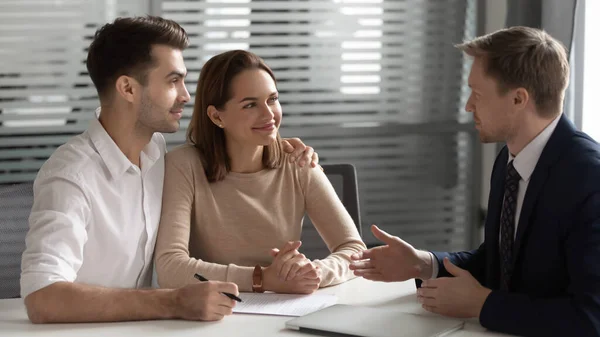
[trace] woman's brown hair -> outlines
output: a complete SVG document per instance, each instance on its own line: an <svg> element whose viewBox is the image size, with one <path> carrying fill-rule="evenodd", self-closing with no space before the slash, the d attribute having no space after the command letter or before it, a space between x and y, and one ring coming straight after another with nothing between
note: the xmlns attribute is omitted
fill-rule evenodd
<svg viewBox="0 0 600 337"><path fill-rule="evenodd" d="M207 113L208 106L212 105L219 110L223 109L226 103L232 98L231 85L234 77L246 70L257 69L263 70L269 74L275 83L276 81L274 74L261 58L250 52L242 50L232 50L212 57L202 68L197 86L193 115L187 131L187 141L198 149L200 153L208 181L213 182L223 180L230 170L230 159L227 153L225 135L224 130L218 127L212 122ZM264 148L262 163L268 168L277 168L281 166L284 158L281 146L281 139L278 131L275 141Z"/></svg>

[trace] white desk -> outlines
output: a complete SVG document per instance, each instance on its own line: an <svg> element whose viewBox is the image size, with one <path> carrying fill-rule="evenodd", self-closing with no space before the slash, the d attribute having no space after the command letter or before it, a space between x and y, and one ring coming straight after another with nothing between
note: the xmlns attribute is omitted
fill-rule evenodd
<svg viewBox="0 0 600 337"><path fill-rule="evenodd" d="M154 336L195 337L222 336L265 336L312 336L307 334L285 329L285 322L293 317L251 315L235 314L217 322L194 322L173 320L114 323L60 324L34 325L30 323L27 317L22 299L0 300L0 336L22 337L29 336L59 336L63 337L78 336L137 336L150 337ZM378 307L405 312L434 315L423 310L416 301L415 286L413 280L401 283L383 283L367 281L363 279L355 279L344 284L319 290L322 293L338 295L338 303ZM468 320L464 329L453 333L451 337L500 336L507 336L500 334L488 332L475 320Z"/></svg>

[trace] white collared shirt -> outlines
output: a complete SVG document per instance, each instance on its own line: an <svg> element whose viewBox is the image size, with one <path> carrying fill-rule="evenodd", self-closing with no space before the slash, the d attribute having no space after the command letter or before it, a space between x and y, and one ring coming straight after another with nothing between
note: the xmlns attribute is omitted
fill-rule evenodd
<svg viewBox="0 0 600 337"><path fill-rule="evenodd" d="M515 216L515 221L514 236L516 239L517 230L524 199L530 178L538 162L542 152L555 129L560 119L560 114L539 134L518 153L515 158L509 151L509 156L507 164L514 159L513 165L520 176L518 193L517 198L517 202Z"/></svg>
<svg viewBox="0 0 600 337"><path fill-rule="evenodd" d="M157 132L140 154L141 169L131 163L114 142L97 119L93 119L87 131L73 138L57 149L40 170L34 183L34 202L29 220L30 229L26 237L26 249L22 255L21 294L23 298L31 293L59 281L75 282L117 288L137 288L150 286L153 254L161 210L166 144L163 136Z"/></svg>
<svg viewBox="0 0 600 337"><path fill-rule="evenodd" d="M515 220L514 237L516 238L518 224L525 195L530 178L538 162L542 152L555 129L561 116L559 115L539 134L518 153L514 158L510 152L507 164L514 159L513 164L520 177L515 216ZM437 261L433 254L429 253L432 261L432 278L436 278L439 271L439 266ZM500 234L498 239L500 241Z"/></svg>

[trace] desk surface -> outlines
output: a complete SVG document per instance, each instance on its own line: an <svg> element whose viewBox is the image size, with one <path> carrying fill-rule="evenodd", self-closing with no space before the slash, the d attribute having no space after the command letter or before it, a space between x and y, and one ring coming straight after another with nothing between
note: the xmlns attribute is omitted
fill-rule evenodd
<svg viewBox="0 0 600 337"><path fill-rule="evenodd" d="M285 322L293 317L235 314L217 322L194 322L173 320L113 323L63 324L36 325L31 324L27 318L22 299L0 300L0 335L20 337L37 335L66 337L73 336L170 336L181 337L185 336L196 337L219 336L311 336L300 332L284 329ZM318 290L321 293L338 295L338 303L345 304L369 306L425 315L434 315L423 310L416 300L414 281L409 281L401 283L383 283L367 281L359 278L334 287ZM468 320L463 330L453 333L451 337L500 336L507 336L486 331L476 320Z"/></svg>

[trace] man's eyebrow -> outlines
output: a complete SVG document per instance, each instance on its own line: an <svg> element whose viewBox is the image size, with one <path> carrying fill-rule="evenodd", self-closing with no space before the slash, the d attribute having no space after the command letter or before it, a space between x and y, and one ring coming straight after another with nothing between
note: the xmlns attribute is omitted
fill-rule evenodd
<svg viewBox="0 0 600 337"><path fill-rule="evenodd" d="M241 103L245 101L255 101L259 99L255 97L246 97L244 98L238 102Z"/></svg>
<svg viewBox="0 0 600 337"><path fill-rule="evenodd" d="M185 78L187 74L187 72L186 71L182 72L177 70L173 71L172 71L166 76L164 77L167 78L172 76L176 76L181 78Z"/></svg>

